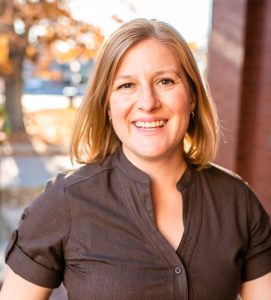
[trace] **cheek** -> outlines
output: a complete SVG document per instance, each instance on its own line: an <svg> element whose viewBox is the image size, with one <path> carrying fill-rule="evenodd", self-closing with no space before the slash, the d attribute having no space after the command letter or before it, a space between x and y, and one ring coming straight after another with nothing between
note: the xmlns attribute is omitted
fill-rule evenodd
<svg viewBox="0 0 271 300"><path fill-rule="evenodd" d="M115 118L119 113L121 111L120 102L117 97L111 96L109 100L109 105L112 118Z"/></svg>
<svg viewBox="0 0 271 300"><path fill-rule="evenodd" d="M170 109L172 113L176 113L181 115L185 114L189 114L191 110L191 103L189 99L186 94L187 93L181 92L177 93L175 93L175 94L168 98L167 105L169 109Z"/></svg>
<svg viewBox="0 0 271 300"><path fill-rule="evenodd" d="M123 97L121 97L111 96L110 101L109 99L110 110L112 118L113 119L119 118L117 119L125 118L126 115L127 116L130 110L131 106L130 102L128 101Z"/></svg>

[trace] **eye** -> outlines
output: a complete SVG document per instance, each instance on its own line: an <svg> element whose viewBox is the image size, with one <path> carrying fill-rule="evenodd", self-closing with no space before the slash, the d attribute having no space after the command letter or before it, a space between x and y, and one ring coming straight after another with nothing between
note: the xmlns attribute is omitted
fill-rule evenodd
<svg viewBox="0 0 271 300"><path fill-rule="evenodd" d="M175 83L176 82L172 79L168 78L164 78L160 80L159 80L158 84L164 85L165 86L170 85Z"/></svg>
<svg viewBox="0 0 271 300"><path fill-rule="evenodd" d="M133 83L128 83L130 82L119 85L117 89L128 89L133 87Z"/></svg>

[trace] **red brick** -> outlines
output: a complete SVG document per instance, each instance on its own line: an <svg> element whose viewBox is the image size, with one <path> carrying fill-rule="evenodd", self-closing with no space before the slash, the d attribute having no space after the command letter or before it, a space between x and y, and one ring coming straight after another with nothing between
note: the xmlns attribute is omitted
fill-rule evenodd
<svg viewBox="0 0 271 300"><path fill-rule="evenodd" d="M218 107L218 111L222 124L225 128L224 132L225 138L222 139L217 158L218 163L239 173L254 189L271 214L271 120L270 116L271 112L271 34L271 1L235 0L214 0L212 28L209 45L208 58L208 79L212 95Z"/></svg>

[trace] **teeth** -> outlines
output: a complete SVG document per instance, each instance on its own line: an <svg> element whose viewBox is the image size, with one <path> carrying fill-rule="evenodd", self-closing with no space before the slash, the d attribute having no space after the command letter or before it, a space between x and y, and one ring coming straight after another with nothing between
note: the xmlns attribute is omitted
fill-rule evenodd
<svg viewBox="0 0 271 300"><path fill-rule="evenodd" d="M139 121L135 122L136 127L141 128L150 128L163 127L166 123L166 121L162 120L158 121L147 122Z"/></svg>

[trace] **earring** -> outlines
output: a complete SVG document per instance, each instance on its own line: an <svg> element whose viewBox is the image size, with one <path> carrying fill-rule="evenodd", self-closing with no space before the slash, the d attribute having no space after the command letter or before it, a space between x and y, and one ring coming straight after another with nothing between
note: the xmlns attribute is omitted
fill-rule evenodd
<svg viewBox="0 0 271 300"><path fill-rule="evenodd" d="M109 122L112 123L112 117L109 113L108 118L109 116Z"/></svg>
<svg viewBox="0 0 271 300"><path fill-rule="evenodd" d="M190 118L193 119L195 115L194 111L192 111L190 115Z"/></svg>

